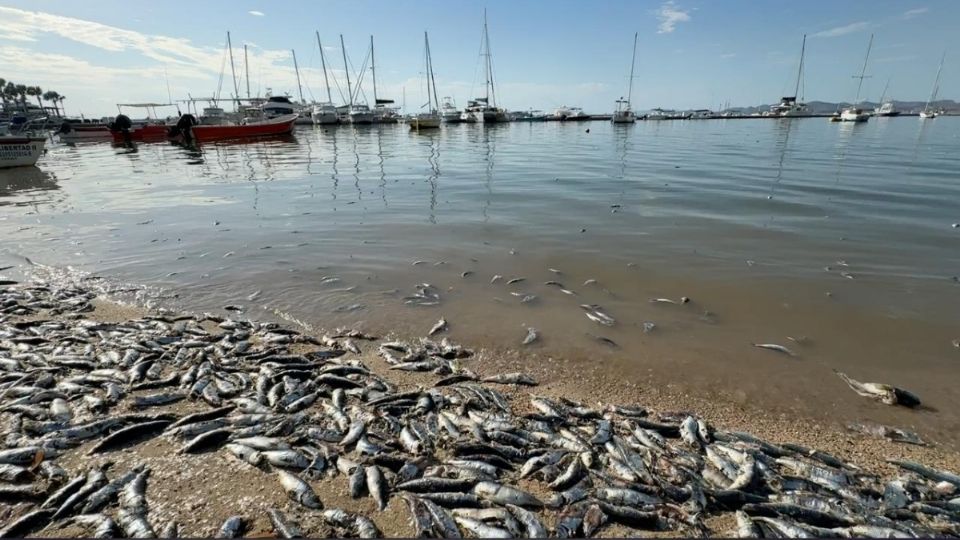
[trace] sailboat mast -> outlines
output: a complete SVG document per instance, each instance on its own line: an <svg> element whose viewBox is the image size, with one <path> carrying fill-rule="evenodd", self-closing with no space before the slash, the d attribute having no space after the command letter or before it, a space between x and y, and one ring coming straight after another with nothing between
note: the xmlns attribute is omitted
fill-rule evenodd
<svg viewBox="0 0 960 540"><path fill-rule="evenodd" d="M250 92L249 69L249 60L248 55L247 44L244 44L244 58L245 60L244 67L246 83L246 90L247 98L250 99Z"/></svg>
<svg viewBox="0 0 960 540"><path fill-rule="evenodd" d="M873 39L874 35L871 34L865 59L862 68L861 73L859 77L855 76L854 77L859 79L857 92L856 97L854 103L859 103L859 99L862 87L862 83L864 78L868 78L865 75L865 70L868 62L870 51L871 53Z"/></svg>
<svg viewBox="0 0 960 540"><path fill-rule="evenodd" d="M889 85L890 79L888 78L882 93L879 102L881 107L883 105Z"/></svg>
<svg viewBox="0 0 960 540"><path fill-rule="evenodd" d="M295 50L291 49L295 70L298 86L299 95L301 104L305 103L302 91L302 86L296 57Z"/></svg>
<svg viewBox="0 0 960 540"><path fill-rule="evenodd" d="M370 39L370 49L371 67L371 71L373 82L373 86L374 104L375 108L378 100L377 97L376 78L375 69L374 48L373 37L371 34Z"/></svg>
<svg viewBox="0 0 960 540"><path fill-rule="evenodd" d="M229 54L230 58L231 70L235 92L234 97L234 105L236 110L237 105L237 101L236 101L239 97L239 91L238 82L236 78L234 60L231 40L230 33L228 30L227 34L227 38Z"/></svg>
<svg viewBox="0 0 960 540"><path fill-rule="evenodd" d="M349 68L346 55L344 42L342 34L340 34L341 46L345 68L346 77L347 81L349 101L349 108L352 112L353 100L353 96L352 92L350 79L349 74Z"/></svg>
<svg viewBox="0 0 960 540"><path fill-rule="evenodd" d="M323 49L320 39L319 33L320 32L316 31L316 35L317 39L318 47L320 51L322 65L324 77L328 98L328 103L332 104L332 100L331 91L328 78L327 71Z"/></svg>
<svg viewBox="0 0 960 540"><path fill-rule="evenodd" d="M943 65L945 58L945 52L944 52L941 59L938 69L931 95L925 107L925 110L929 109L931 103L936 100Z"/></svg>
<svg viewBox="0 0 960 540"><path fill-rule="evenodd" d="M635 61L636 51L637 45L638 33L635 33L631 66L630 77L628 89L628 107L632 99L632 90L634 75Z"/></svg>
<svg viewBox="0 0 960 540"><path fill-rule="evenodd" d="M801 53L796 82L794 96L795 99L799 97L799 89L803 71L804 64L805 48L806 34L804 34L803 39Z"/></svg>
<svg viewBox="0 0 960 540"><path fill-rule="evenodd" d="M486 91L487 105L489 106L496 107L495 87L493 77L489 38L486 9L484 9L484 34L485 56L486 78Z"/></svg>
<svg viewBox="0 0 960 540"><path fill-rule="evenodd" d="M430 112L436 112L439 108L439 102L437 97L435 80L432 65L432 57L431 53L427 33L425 30L425 43L427 59L427 66L429 78L428 81L428 101L430 100L432 95L432 103L430 106ZM432 94L430 94L432 87Z"/></svg>

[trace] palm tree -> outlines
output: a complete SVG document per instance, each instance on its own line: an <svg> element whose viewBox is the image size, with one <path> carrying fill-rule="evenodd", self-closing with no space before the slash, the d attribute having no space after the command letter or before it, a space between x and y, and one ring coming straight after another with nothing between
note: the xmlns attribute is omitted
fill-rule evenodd
<svg viewBox="0 0 960 540"><path fill-rule="evenodd" d="M40 86L31 86L27 88L26 92L28 96L32 96L36 98L42 111L43 108L43 104L41 100L41 96L43 92Z"/></svg>
<svg viewBox="0 0 960 540"><path fill-rule="evenodd" d="M7 81L5 85L2 90L5 102L7 100L15 102L17 93L16 88L16 84L11 81Z"/></svg>
<svg viewBox="0 0 960 540"><path fill-rule="evenodd" d="M26 109L26 101L27 91L28 87L26 85L18 84L15 86L16 94L19 98L20 103L24 110Z"/></svg>
<svg viewBox="0 0 960 540"><path fill-rule="evenodd" d="M63 111L63 112L64 117L66 115L65 111L65 107L62 104L65 99L65 96L59 95L58 95L56 99L56 100L60 105L60 109L64 110Z"/></svg>
<svg viewBox="0 0 960 540"><path fill-rule="evenodd" d="M42 97L45 100L53 103L57 116L60 116L60 112L57 103L57 101L60 96L56 91L51 90L44 93Z"/></svg>

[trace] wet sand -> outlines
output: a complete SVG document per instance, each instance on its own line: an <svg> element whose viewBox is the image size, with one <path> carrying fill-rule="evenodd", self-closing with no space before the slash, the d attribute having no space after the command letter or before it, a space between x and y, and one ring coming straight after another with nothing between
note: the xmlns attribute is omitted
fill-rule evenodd
<svg viewBox="0 0 960 540"><path fill-rule="evenodd" d="M774 443L793 442L828 452L885 478L895 476L896 470L884 461L889 458L912 459L940 469L960 471L960 453L940 445L925 447L910 446L844 432L832 424L786 413L772 413L749 402L737 403L735 399L714 399L701 395L691 395L668 385L656 385L610 376L610 369L585 366L576 361L526 355L495 354L490 351L478 351L478 355L463 361L465 367L482 375L521 370L532 375L542 383L533 390L498 387L509 399L515 414L529 410L528 397L533 393L579 400L592 407L613 403L636 403L657 411L693 411L717 429L746 431ZM289 501L270 475L219 452L191 455L175 455L175 445L163 437L146 443L91 458L84 455L91 442L69 452L57 461L72 474L82 468L105 462L114 462L121 471L141 462L153 469L147 493L151 523L160 524L175 519L181 523L183 536L199 537L213 535L228 516L243 515L252 521L246 535L267 535L271 529L265 510L276 507L296 518L307 536L326 536L332 533L319 516ZM401 499L393 496L385 512L376 512L371 498L351 499L342 478L310 483L326 508L340 508L370 516L386 536L414 536L408 509ZM372 342L361 342L362 353L358 359L379 375L398 385L400 390L432 386L436 375L389 370ZM105 321L119 321L142 316L147 310L100 299L88 318ZM205 409L205 404L184 402L152 410L156 412L170 411L182 414ZM79 536L83 532L73 528L46 528L39 536L56 537ZM707 523L718 533L733 532L734 522L720 518ZM614 537L637 532L616 526L603 528L601 536ZM537 493L538 483L518 484Z"/></svg>

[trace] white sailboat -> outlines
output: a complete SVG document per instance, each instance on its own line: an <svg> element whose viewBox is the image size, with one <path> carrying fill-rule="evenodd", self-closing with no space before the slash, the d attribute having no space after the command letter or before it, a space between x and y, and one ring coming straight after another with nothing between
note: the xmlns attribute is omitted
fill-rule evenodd
<svg viewBox="0 0 960 540"><path fill-rule="evenodd" d="M940 62L931 95L924 108L919 115L921 119L931 119L937 117L937 112L931 108L931 104L936 100L939 89L940 78L945 57L945 51Z"/></svg>
<svg viewBox="0 0 960 540"><path fill-rule="evenodd" d="M340 38L345 68L346 82L347 82L349 101L346 109L347 119L351 124L358 125L366 125L373 124L374 116L367 105L355 104L350 78L350 70L346 55L345 44L341 33Z"/></svg>
<svg viewBox="0 0 960 540"><path fill-rule="evenodd" d="M860 75L853 77L859 79L857 93L853 105L842 110L839 118L841 122L854 122L858 123L868 121L869 115L866 111L859 107L860 95L863 79L869 77L865 75L865 71L868 61L870 52L872 48L873 34L871 34L866 55Z"/></svg>
<svg viewBox="0 0 960 540"><path fill-rule="evenodd" d="M411 129L415 130L439 128L441 123L441 116L438 110L438 103L432 66L432 61L427 33L425 30L424 34L425 42L425 61L428 102L426 105L428 112L420 113L412 117L408 121Z"/></svg>
<svg viewBox="0 0 960 540"><path fill-rule="evenodd" d="M802 97L798 102L798 97L800 97L800 87L805 65L805 48L806 34L804 34L803 39L799 64L793 96L788 96L782 97L780 103L771 107L770 112L770 116L783 117L796 117L809 116L810 113L806 104L802 102Z"/></svg>
<svg viewBox="0 0 960 540"><path fill-rule="evenodd" d="M464 115L471 117L463 120L470 122L498 123L510 121L505 110L498 107L496 103L495 88L487 22L486 10L484 10L484 24L482 41L481 54L484 60L486 80L485 85L485 97L479 98L469 101Z"/></svg>
<svg viewBox="0 0 960 540"><path fill-rule="evenodd" d="M635 33L632 58L630 74L630 78L628 86L628 95L626 99L622 97L616 101L617 107L612 118L613 124L621 124L634 123L637 118L631 107L632 89L634 74L635 61L638 33Z"/></svg>
<svg viewBox="0 0 960 540"><path fill-rule="evenodd" d="M324 52L318 31L316 31L316 36L321 59L327 96L327 102L315 103L313 107L312 118L314 124L326 125L337 124L339 120L336 107L333 104Z"/></svg>
<svg viewBox="0 0 960 540"><path fill-rule="evenodd" d="M880 117L892 117L900 115L900 111L896 109L892 99L887 99L887 92L889 85L889 78L880 97L879 106L874 111L874 115Z"/></svg>

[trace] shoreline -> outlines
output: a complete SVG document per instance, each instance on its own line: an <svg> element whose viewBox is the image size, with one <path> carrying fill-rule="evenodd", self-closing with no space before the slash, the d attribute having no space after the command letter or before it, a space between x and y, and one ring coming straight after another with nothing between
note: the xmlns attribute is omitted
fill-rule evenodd
<svg viewBox="0 0 960 540"><path fill-rule="evenodd" d="M455 362L480 377L513 372L526 372L540 384L533 388L484 384L502 393L514 414L534 413L528 402L531 393L557 400L566 398L602 412L611 404L639 405L649 410L651 419L667 411L694 411L667 415L670 419L690 415L706 422L716 433L747 431L775 445L794 443L824 451L889 481L904 472L884 460L892 458L916 461L939 470L960 470L960 454L946 447L906 445L844 431L812 419L782 414L767 417L747 403L737 406L733 400L718 402L671 388L644 387L564 359L479 351ZM137 463L147 463L153 472L148 482L147 495L151 510L150 520L159 531L161 522L180 521L186 536L208 536L215 533L225 518L239 513L249 519L248 534L271 531L265 510L275 506L297 519L309 536L345 532L326 523L317 514L288 501L273 476L233 459L222 450L194 455L175 455L177 445L167 437L156 437L122 450L97 456L92 463L112 463L107 476L111 478ZM343 475L325 476L310 484L325 506L371 517L385 536L413 536L415 532L409 522L410 513L402 498L393 493L385 511L378 512L372 498L352 499L346 491L346 480ZM434 374L390 369L376 348L386 340L368 341L357 339L361 354L347 353L338 358L369 368L371 374L396 387L396 391L429 390L440 377ZM160 314L157 310L119 304L105 297L92 300L93 310L77 319L122 324ZM711 534L729 536L735 528L732 513L708 509L699 527L705 527ZM63 453L55 462L64 468L71 478L90 464L84 455L95 439ZM195 399L145 410L150 413L182 415L211 409L203 400ZM303 334L309 343L289 345L291 354L302 354L310 350L329 350L327 338ZM641 529L627 528L613 519L600 532L600 536L636 534ZM550 495L544 484L527 479L514 484L543 498ZM73 536L90 533L71 527L45 528L40 535ZM50 319L48 311L11 319L0 314L0 323ZM14 505L0 516L0 529L24 511L21 505ZM549 527L556 526L557 512L546 511L542 517ZM71 318L61 315L52 318L69 325ZM179 315L163 310L164 315L175 320ZM217 325L207 322L202 324L212 332ZM316 413L320 407L308 407L306 411ZM341 338L336 346L342 347L347 340ZM153 394L153 390L131 394ZM388 336L395 342L400 336Z"/></svg>

